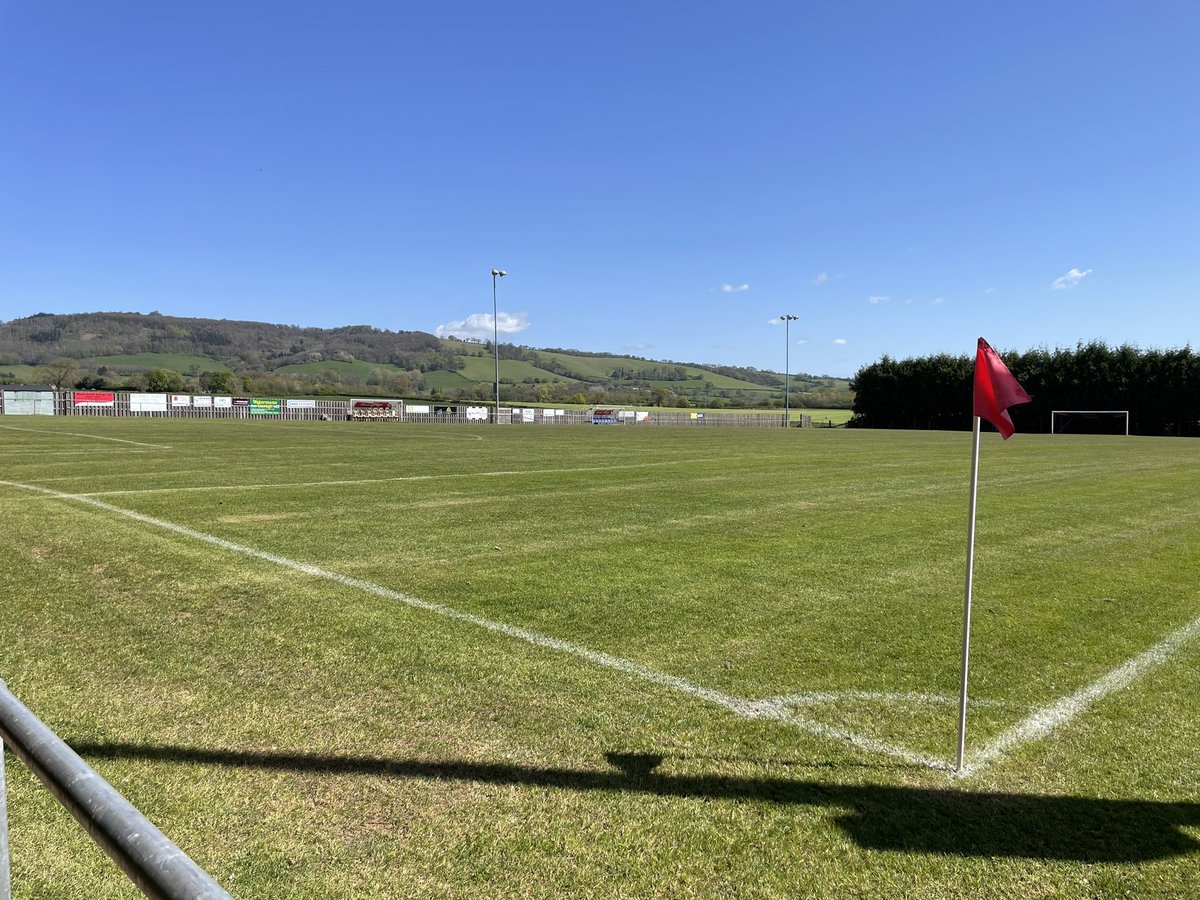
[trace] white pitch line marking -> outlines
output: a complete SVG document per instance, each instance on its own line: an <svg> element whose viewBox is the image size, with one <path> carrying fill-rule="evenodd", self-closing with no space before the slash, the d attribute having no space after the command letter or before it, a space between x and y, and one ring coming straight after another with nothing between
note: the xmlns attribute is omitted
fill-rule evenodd
<svg viewBox="0 0 1200 900"><path fill-rule="evenodd" d="M151 448L168 450L173 448L169 446L136 441L112 437L84 433L66 432L54 430L26 428L8 425L0 425L0 428L17 431L59 435L77 436L94 439L124 443Z"/></svg>
<svg viewBox="0 0 1200 900"><path fill-rule="evenodd" d="M0 480L1 485L51 496L57 499L78 502L199 541L309 575L327 580L451 619L467 623L548 649L558 651L722 707L743 718L778 721L815 735L847 743L863 751L897 758L915 765L949 771L949 762L798 716L787 704L771 700L752 700L723 693L666 673L659 672L629 660L502 622L489 619L393 590L380 585L236 543L164 520L112 505L88 496L69 494L39 486Z"/></svg>
<svg viewBox="0 0 1200 900"><path fill-rule="evenodd" d="M1142 653L1130 659L1090 684L1050 705L1036 711L1027 718L999 735L971 756L971 762L958 774L962 777L968 777L979 772L1019 745L1044 738L1082 713L1096 702L1131 685L1135 681L1166 663L1183 647L1200 636L1200 617L1173 632Z"/></svg>

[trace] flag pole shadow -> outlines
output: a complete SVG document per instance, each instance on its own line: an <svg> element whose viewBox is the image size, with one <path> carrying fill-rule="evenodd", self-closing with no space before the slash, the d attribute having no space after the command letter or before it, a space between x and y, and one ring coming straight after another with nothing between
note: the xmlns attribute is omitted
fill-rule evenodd
<svg viewBox="0 0 1200 900"><path fill-rule="evenodd" d="M142 760L172 764L264 769L323 775L472 782L580 792L641 794L679 799L838 809L835 823L852 842L865 850L989 858L1002 857L1094 863L1141 863L1200 852L1200 842L1185 829L1200 829L1200 803L988 792L887 785L847 784L799 779L731 776L722 774L673 774L663 769L671 757L663 753L610 751L596 768L564 768L463 760L404 759L81 741L72 745L79 754L92 760Z"/></svg>

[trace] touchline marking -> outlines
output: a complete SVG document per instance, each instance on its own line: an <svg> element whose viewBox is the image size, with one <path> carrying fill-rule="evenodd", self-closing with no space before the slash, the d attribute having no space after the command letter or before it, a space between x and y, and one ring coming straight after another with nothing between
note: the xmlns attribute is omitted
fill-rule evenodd
<svg viewBox="0 0 1200 900"><path fill-rule="evenodd" d="M1085 687L1035 712L1027 718L998 736L972 755L972 762L958 774L962 777L968 777L981 771L1016 746L1045 737L1089 708L1093 703L1127 687L1140 678L1169 661L1177 651L1200 636L1200 617L1173 632L1142 653L1132 658Z"/></svg>
<svg viewBox="0 0 1200 900"><path fill-rule="evenodd" d="M946 771L952 769L948 762L798 716L787 704L774 700L753 700L722 693L675 676L653 670L632 661L515 626L428 601L366 581L236 543L164 520L112 505L88 496L70 494L39 486L0 480L1 485L89 505L133 520L315 577L324 579L451 619L464 622L544 648L561 652L722 707L743 718L773 720L815 735L851 744L861 750L900 759L915 765Z"/></svg>
<svg viewBox="0 0 1200 900"><path fill-rule="evenodd" d="M66 432L53 430L26 428L8 425L0 425L0 428L25 432L74 436L124 443L151 448L168 450L173 448L169 446L142 442L112 437L84 433Z"/></svg>

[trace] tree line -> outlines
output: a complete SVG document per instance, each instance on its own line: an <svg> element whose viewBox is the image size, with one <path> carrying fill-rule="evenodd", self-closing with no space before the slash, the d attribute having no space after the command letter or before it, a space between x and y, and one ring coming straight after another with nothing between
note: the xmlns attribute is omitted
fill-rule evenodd
<svg viewBox="0 0 1200 900"><path fill-rule="evenodd" d="M1033 400L1009 410L1018 432L1049 432L1052 410L1129 410L1131 434L1200 436L1200 356L1190 348L1140 350L1127 344L1113 348L1102 342L1090 342L1071 349L1035 349L1022 353L1000 352L1005 363ZM887 356L860 369L850 383L855 395L851 427L965 430L971 429L974 356L939 354L898 360Z"/></svg>
<svg viewBox="0 0 1200 900"><path fill-rule="evenodd" d="M438 368L438 360L423 360L424 354L436 355L444 350L441 340L429 333L414 331L394 332L360 324L327 329L242 321L166 316L153 312L149 314L112 312L104 313L40 314L0 323L0 366L21 364L44 365L57 356L79 359L155 352L202 356L218 359L232 369L264 373L288 364L353 359L417 368L423 362L427 369Z"/></svg>

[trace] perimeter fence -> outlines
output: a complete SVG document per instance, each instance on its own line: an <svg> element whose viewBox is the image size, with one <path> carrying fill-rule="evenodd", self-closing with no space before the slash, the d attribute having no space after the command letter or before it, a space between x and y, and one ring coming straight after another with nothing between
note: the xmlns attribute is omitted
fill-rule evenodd
<svg viewBox="0 0 1200 900"><path fill-rule="evenodd" d="M240 419L263 421L300 421L304 420L409 422L437 424L497 424L546 426L583 425L781 428L786 424L783 413L741 412L694 412L683 409L648 409L626 408L559 409L535 407L500 407L462 404L379 399L343 400L154 394L94 391L56 391L38 386L10 385L0 390L0 414L153 418ZM792 426L811 427L811 417L792 418Z"/></svg>

